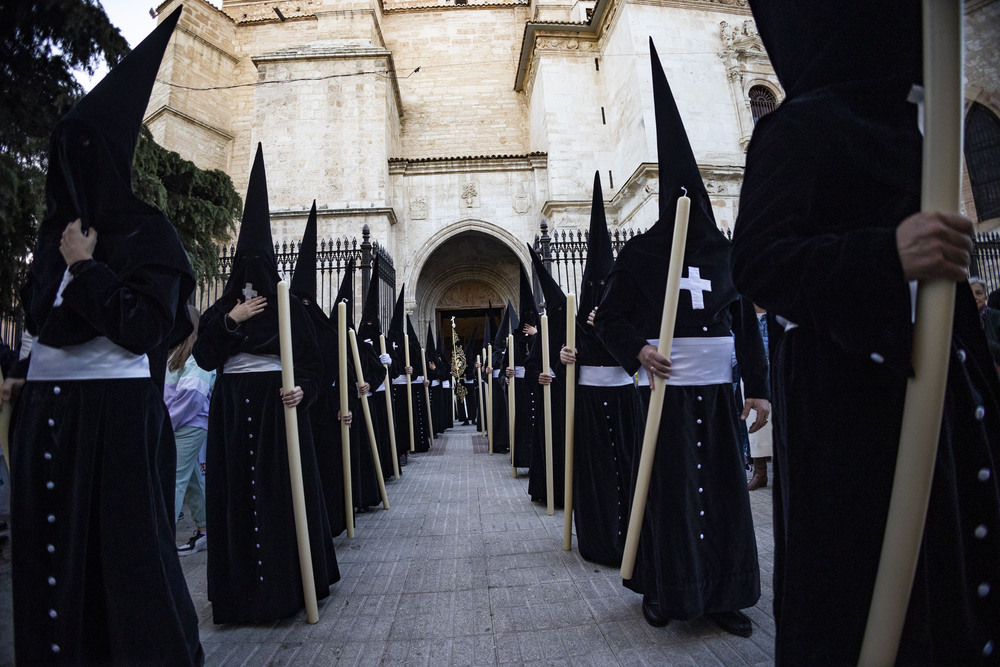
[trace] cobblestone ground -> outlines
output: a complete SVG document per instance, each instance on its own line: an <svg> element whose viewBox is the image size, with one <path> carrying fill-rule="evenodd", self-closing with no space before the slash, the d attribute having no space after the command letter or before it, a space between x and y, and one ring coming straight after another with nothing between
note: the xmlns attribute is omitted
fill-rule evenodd
<svg viewBox="0 0 1000 667"><path fill-rule="evenodd" d="M206 551L181 560L201 621L200 632L209 665L501 665L773 665L774 624L771 616L773 543L770 487L750 493L762 570L762 598L756 607L745 611L753 621L754 635L747 639L728 635L704 618L653 629L641 618L641 597L624 588L616 569L585 562L576 550L562 550L563 512L547 517L545 507L528 500L526 470L514 480L506 455L487 456L485 440L470 426L449 430L428 453L411 455L400 480L386 481L391 508L357 515L355 538L340 537L335 540L342 579L319 605L319 623L307 625L304 613L278 622L251 626L214 626L207 596ZM0 559L0 616L9 619L9 548ZM10 663L10 622L0 623L0 664ZM184 521L178 531L181 543L194 527Z"/></svg>

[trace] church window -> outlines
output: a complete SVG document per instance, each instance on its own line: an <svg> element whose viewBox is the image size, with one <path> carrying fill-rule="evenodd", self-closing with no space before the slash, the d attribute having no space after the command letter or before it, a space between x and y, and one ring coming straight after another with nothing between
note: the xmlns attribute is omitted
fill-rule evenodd
<svg viewBox="0 0 1000 667"><path fill-rule="evenodd" d="M1000 217L1000 119L982 104L973 103L966 117L964 140L964 149L967 168L972 189L973 198L979 221L983 221Z"/></svg>
<svg viewBox="0 0 1000 667"><path fill-rule="evenodd" d="M773 92L764 86L757 85L750 88L749 93L750 106L754 124L761 118L775 109L777 105L777 101Z"/></svg>

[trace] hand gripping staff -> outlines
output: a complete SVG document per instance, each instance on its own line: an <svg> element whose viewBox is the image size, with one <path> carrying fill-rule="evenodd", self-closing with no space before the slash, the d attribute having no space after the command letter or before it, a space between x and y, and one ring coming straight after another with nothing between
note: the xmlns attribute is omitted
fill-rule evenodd
<svg viewBox="0 0 1000 667"><path fill-rule="evenodd" d="M889 665L895 662L923 534L942 419L953 320L955 283L941 279L918 284L913 344L913 376L908 380L896 466L881 555L859 660L859 666ZM958 0L923 0L923 66L925 91L921 199L921 209L926 212L959 212L963 135L963 74L962 3Z"/></svg>
<svg viewBox="0 0 1000 667"><path fill-rule="evenodd" d="M293 512L307 620L309 624L316 624L319 618L308 528L298 433L297 407L285 405L284 410L288 460L292 494ZM279 281L278 288L279 344L281 362L282 384L285 391L295 388L293 362L291 325L289 306L289 290L287 281Z"/></svg>

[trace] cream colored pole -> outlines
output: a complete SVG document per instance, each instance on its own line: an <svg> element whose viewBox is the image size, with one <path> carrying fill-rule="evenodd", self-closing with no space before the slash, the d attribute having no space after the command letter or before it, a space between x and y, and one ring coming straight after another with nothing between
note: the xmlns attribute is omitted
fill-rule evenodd
<svg viewBox="0 0 1000 667"><path fill-rule="evenodd" d="M921 282L918 288L912 355L914 374L908 381L894 478L882 548L867 625L859 659L859 666L891 665L895 662L921 546L943 413L954 310L955 286L951 280ZM960 204L963 133L963 3L958 0L923 0L924 129L921 209L926 212L958 213Z"/></svg>
<svg viewBox="0 0 1000 667"><path fill-rule="evenodd" d="M492 374L490 373L487 380L488 402L488 416L489 420L488 429L488 451L489 455L493 455L494 428L493 405L493 393ZM493 354L492 347L490 343L487 348L487 359L492 363Z"/></svg>
<svg viewBox="0 0 1000 667"><path fill-rule="evenodd" d="M346 303L342 301L337 304L338 330L338 370L339 374L337 384L339 391L341 415L346 415L349 411L348 393L346 315ZM342 466L343 466L346 529L348 538L354 538L354 519L350 448L350 426L341 419Z"/></svg>
<svg viewBox="0 0 1000 667"><path fill-rule="evenodd" d="M488 409L489 399L489 374L487 373L487 383L482 382L482 372L479 375L480 388L482 399L481 411L482 417L482 433L484 437L488 437L489 425L487 414L483 409ZM482 347L482 371L489 365L487 354L487 347Z"/></svg>
<svg viewBox="0 0 1000 667"><path fill-rule="evenodd" d="M516 468L513 464L514 460L515 446L515 378L509 378L508 405L508 415L509 447L513 477L517 478L517 473ZM513 339L513 335L509 334L507 340L508 358L508 369L515 370Z"/></svg>
<svg viewBox="0 0 1000 667"><path fill-rule="evenodd" d="M409 423L409 452L415 452L415 443L413 413L413 405L411 376L408 372L406 375L407 395L407 400ZM408 340L408 334L404 334L404 348L405 366L410 368L410 358Z"/></svg>
<svg viewBox="0 0 1000 667"><path fill-rule="evenodd" d="M367 395L362 393L360 397L364 416L379 489L384 509L388 511L389 507L375 433ZM354 329L349 329L348 334L357 376L358 384L363 385L365 383L358 346Z"/></svg>
<svg viewBox="0 0 1000 667"><path fill-rule="evenodd" d="M427 416L429 435L430 445L434 446L434 431L433 420L431 412L430 389L430 385L429 384L425 384L424 391L425 395L427 410ZM427 370L425 349L421 347L421 356L423 376L426 383L430 383L430 380L427 374Z"/></svg>
<svg viewBox="0 0 1000 667"><path fill-rule="evenodd" d="M3 455L5 463L9 472L11 469L9 454L10 448L10 426L12 414L12 405L8 402L3 402L0 406L0 449ZM4 381L4 377L2 371L0 371L0 386Z"/></svg>
<svg viewBox="0 0 1000 667"><path fill-rule="evenodd" d="M564 488L564 550L572 550L572 521L573 499L574 463L575 412L576 363L566 365L566 403L565 426L565 465ZM576 294L567 294L567 318L566 345L570 350L575 352L576 329Z"/></svg>
<svg viewBox="0 0 1000 667"><path fill-rule="evenodd" d="M632 576L649 487L664 400L664 380L655 375L648 411L631 511L629 521L621 569L621 578L628 581ZM659 332L658 353L669 359L671 351L688 224L690 201L689 197L683 196L678 199L661 324Z"/></svg>
<svg viewBox="0 0 1000 667"><path fill-rule="evenodd" d="M551 384L545 384L543 388L544 432L546 477L547 515L554 516L554 499L553 440L552 425L553 417L551 399ZM550 373L549 337L548 326L548 317L544 314L541 318L541 336L543 372Z"/></svg>
<svg viewBox="0 0 1000 667"><path fill-rule="evenodd" d="M392 383L389 373L389 364L383 364L385 369L385 396L389 434L390 438L391 452L393 459L393 467L395 479L399 480L400 474L397 446L394 428L394 419L391 390ZM379 338L381 354L387 354L386 350L385 337L380 334Z"/></svg>
<svg viewBox="0 0 1000 667"><path fill-rule="evenodd" d="M284 405L287 454L289 465L294 523L296 532L300 571L308 624L318 623L318 605L311 553L298 432L297 407ZM290 390L295 387L289 302L289 290L286 280L278 283L279 345L281 360L283 389Z"/></svg>
<svg viewBox="0 0 1000 667"><path fill-rule="evenodd" d="M476 363L480 366L476 370L476 389L478 405L478 417L480 434L484 434L486 427L485 415L483 409L484 401L483 403L482 374L481 357L477 354Z"/></svg>

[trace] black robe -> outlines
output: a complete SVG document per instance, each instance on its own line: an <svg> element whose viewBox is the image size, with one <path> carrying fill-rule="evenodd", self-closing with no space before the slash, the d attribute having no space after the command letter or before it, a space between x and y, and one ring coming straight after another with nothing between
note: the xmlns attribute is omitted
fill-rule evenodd
<svg viewBox="0 0 1000 667"><path fill-rule="evenodd" d="M512 454L512 466L524 468L530 466L532 449L538 420L542 409L540 386L537 381L537 375L533 380L529 379L525 370L524 376L513 379L515 396L515 423L514 450ZM528 355L528 351L537 335L529 336L517 330L514 334L515 358L515 369L520 366L523 370Z"/></svg>
<svg viewBox="0 0 1000 667"><path fill-rule="evenodd" d="M207 452L206 502L208 523L212 528L212 544L208 558L208 589L215 623L243 623L279 619L296 613L304 604L295 531L285 432L284 408L278 395L282 384L280 371L241 373L223 373L225 361L239 352L246 339L240 331L231 334L224 322L225 314L214 305L203 314L193 354L202 368L219 370L210 406ZM329 586L340 579L317 463L307 406L317 398L322 366L314 329L301 302L292 295L290 304L296 383L303 388L304 398L297 411L300 450L311 552L317 599L327 597ZM277 306L269 301L267 308L250 321L255 331L277 330ZM251 340L256 354L277 354L277 335L269 344Z"/></svg>
<svg viewBox="0 0 1000 667"><path fill-rule="evenodd" d="M774 486L776 658L779 664L852 664L857 662L880 554L897 450L912 344L910 294L896 250L895 226L919 208L920 146L915 106L906 102L908 83L852 92L848 86L817 91L782 107L760 120L750 145L733 254L733 277L740 290L764 308L799 325L771 340L774 386ZM993 661L1000 657L1000 490L996 466L1000 463L1000 388L968 285L958 283L944 413L924 534L898 659L901 664L978 664L988 640L993 640ZM911 119L904 129L896 124L898 116ZM919 40L919 15L914 30Z"/></svg>
<svg viewBox="0 0 1000 667"><path fill-rule="evenodd" d="M535 384L537 395L537 416L535 422L535 430L530 451L530 463L528 492L531 500L547 504L547 488L545 442L544 389L538 382L539 375L542 371L541 336L537 335L525 363L525 381ZM559 361L558 356L552 356L550 350L550 363L556 376L550 385L552 416L551 430L552 436L554 506L562 508L564 504L565 472L565 368ZM550 331L550 338L554 334Z"/></svg>
<svg viewBox="0 0 1000 667"><path fill-rule="evenodd" d="M12 580L15 653L18 664L44 664L56 659L70 663L200 664L204 657L198 637L198 619L175 551L173 504L176 449L160 388L149 378L63 381L28 381L21 391L11 451L12 495ZM160 348L172 328L180 277L164 267L141 266L122 278L122 265L109 258L110 265L91 261L64 289L62 307L29 314L29 332L43 331L54 342L61 336L63 322L76 321L70 335L104 333L116 344L136 354ZM49 293L49 305L57 285L33 284ZM158 641L147 641L152 627ZM25 361L16 370L28 371ZM28 291L24 303L33 303Z"/></svg>
<svg viewBox="0 0 1000 667"><path fill-rule="evenodd" d="M665 617L686 620L712 612L731 611L755 605L760 596L759 564L737 424L738 412L730 380L720 384L679 386L667 384L650 485L633 577L623 583L629 588L657 600ZM641 289L626 263L630 258L619 255L618 263L608 279L606 291L594 323L603 345L629 374L642 370L637 355L648 339L658 338L662 300L654 304L648 291ZM696 311L704 326L687 325L678 318L673 339L735 336L736 356L750 396L767 399L766 372L763 345L752 306L738 299L712 314L707 309ZM638 468L644 426L634 430L639 437L633 444L632 487ZM636 239L643 249L658 242Z"/></svg>
<svg viewBox="0 0 1000 667"><path fill-rule="evenodd" d="M581 366L609 367L620 368L615 360L603 347L590 326L577 324L577 380L575 404L573 509L578 545L581 556L590 561L612 566L620 566L630 503L632 451L633 442L641 441L644 428L644 415L634 384L615 386L595 386L579 384Z"/></svg>

